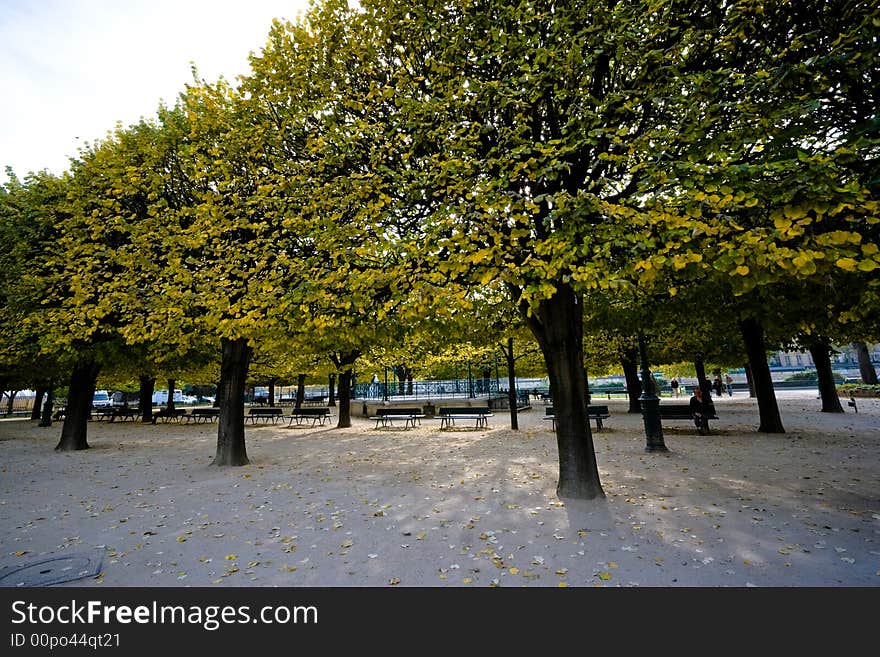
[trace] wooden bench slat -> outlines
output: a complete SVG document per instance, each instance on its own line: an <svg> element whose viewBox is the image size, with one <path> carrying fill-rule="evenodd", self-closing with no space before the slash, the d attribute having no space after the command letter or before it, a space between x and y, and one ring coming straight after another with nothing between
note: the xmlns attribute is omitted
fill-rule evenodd
<svg viewBox="0 0 880 657"><path fill-rule="evenodd" d="M311 419L313 428L317 424L324 425L325 421L329 419L330 415L330 411L329 407L318 408L314 407L305 408L301 407L299 408L294 408L290 415L288 416L289 420L288 427L293 426L295 421L296 426L300 426L305 420Z"/></svg>
<svg viewBox="0 0 880 657"><path fill-rule="evenodd" d="M603 426L602 420L610 418L609 410L607 405L596 405L594 406L587 406L587 413L588 419L596 419L597 431L604 429ZM551 420L553 424L553 429L555 432L555 414L554 407L550 406L545 408L545 420Z"/></svg>
<svg viewBox="0 0 880 657"><path fill-rule="evenodd" d="M438 412L441 422L440 429L449 428L455 425L455 419L472 419L476 421L475 428L488 428L488 418L494 416L489 407L441 407Z"/></svg>
<svg viewBox="0 0 880 657"><path fill-rule="evenodd" d="M417 422L420 426L420 419L425 417L422 408L418 407L412 407L406 408L402 407L378 408L374 417L376 421L375 429L384 428L394 425L394 420L404 420L404 429L410 427L415 428Z"/></svg>

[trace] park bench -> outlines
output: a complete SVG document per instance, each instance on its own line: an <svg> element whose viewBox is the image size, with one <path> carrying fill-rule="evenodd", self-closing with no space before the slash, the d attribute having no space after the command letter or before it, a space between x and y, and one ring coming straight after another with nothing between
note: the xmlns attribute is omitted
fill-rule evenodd
<svg viewBox="0 0 880 657"><path fill-rule="evenodd" d="M440 429L455 427L455 419L464 420L475 419L475 429L488 428L488 418L493 416L490 407L440 407L438 415L441 420Z"/></svg>
<svg viewBox="0 0 880 657"><path fill-rule="evenodd" d="M586 407L588 419L595 419L596 423L597 431L603 430L603 424L602 420L610 417L609 409L607 405L591 405ZM544 419L552 421L552 427L555 432L556 426L554 407L546 407Z"/></svg>
<svg viewBox="0 0 880 657"><path fill-rule="evenodd" d="M111 408L92 408L89 420L102 421L112 421L113 416L115 411Z"/></svg>
<svg viewBox="0 0 880 657"><path fill-rule="evenodd" d="M324 406L327 402L325 395L305 395L303 401L302 405L311 406Z"/></svg>
<svg viewBox="0 0 880 657"><path fill-rule="evenodd" d="M118 418L122 421L130 421L135 422L139 414L138 409L126 407L112 407L93 410L93 416L99 421L105 420L109 422L113 422Z"/></svg>
<svg viewBox="0 0 880 657"><path fill-rule="evenodd" d="M253 425L259 419L265 424L270 421L274 424L283 419L283 409L270 407L266 408L262 407L254 407L249 409L248 415L244 421L250 420Z"/></svg>
<svg viewBox="0 0 880 657"><path fill-rule="evenodd" d="M661 420L688 420L693 421L693 414L689 404L668 404L664 403L658 405L659 414ZM719 419L713 408L715 407L710 407L709 413L706 417L706 429L709 430L708 420L715 420Z"/></svg>
<svg viewBox="0 0 880 657"><path fill-rule="evenodd" d="M330 416L330 410L328 406L321 408L305 408L293 409L289 417L288 427L295 425L300 426L305 420L311 420L313 428L318 422L323 426L325 422Z"/></svg>
<svg viewBox="0 0 880 657"><path fill-rule="evenodd" d="M426 416L421 408L416 407L414 408L377 408L375 418L376 422L376 429L392 426L396 420L404 420L404 429L410 427L415 428L417 423L420 424L420 419Z"/></svg>
<svg viewBox="0 0 880 657"><path fill-rule="evenodd" d="M187 417L187 411L184 409L174 409L170 411L167 409L163 409L152 414L152 423L156 424L158 420L162 420L164 424L171 421L178 422L183 418Z"/></svg>
<svg viewBox="0 0 880 657"><path fill-rule="evenodd" d="M191 421L195 423L203 423L212 422L220 417L220 408L211 407L213 408L193 408L187 418L187 424Z"/></svg>

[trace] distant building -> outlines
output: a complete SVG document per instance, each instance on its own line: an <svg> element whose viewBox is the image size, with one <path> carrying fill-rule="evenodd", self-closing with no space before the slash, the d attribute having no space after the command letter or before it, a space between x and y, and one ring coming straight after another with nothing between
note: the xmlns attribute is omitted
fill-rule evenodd
<svg viewBox="0 0 880 657"><path fill-rule="evenodd" d="M799 369L804 368L814 368L815 366L809 351L779 351L769 357L768 361L771 367ZM835 352L831 357L832 366L844 369L858 369L858 358L852 345L835 346ZM880 344L867 344L872 363L876 365L880 364Z"/></svg>

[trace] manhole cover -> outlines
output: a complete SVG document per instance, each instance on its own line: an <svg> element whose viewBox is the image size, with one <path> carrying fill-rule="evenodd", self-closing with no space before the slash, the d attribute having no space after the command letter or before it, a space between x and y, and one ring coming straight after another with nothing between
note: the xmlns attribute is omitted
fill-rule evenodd
<svg viewBox="0 0 880 657"><path fill-rule="evenodd" d="M81 552L45 557L19 566L3 568L0 572L0 587L36 587L47 586L97 575L101 570L104 553L104 549L87 552Z"/></svg>

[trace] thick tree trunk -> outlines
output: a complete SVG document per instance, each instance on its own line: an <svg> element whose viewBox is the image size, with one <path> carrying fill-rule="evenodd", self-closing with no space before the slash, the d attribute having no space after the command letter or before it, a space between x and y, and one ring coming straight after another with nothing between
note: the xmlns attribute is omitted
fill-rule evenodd
<svg viewBox="0 0 880 657"><path fill-rule="evenodd" d="M754 379L752 373L750 364L746 363L744 367L749 394L749 398L756 398L756 393L754 383Z"/></svg>
<svg viewBox="0 0 880 657"><path fill-rule="evenodd" d="M714 404L712 396L712 388L711 383L706 376L705 369L705 363L701 354L695 358L694 364L698 381L698 385L702 392L703 403L712 414L715 414Z"/></svg>
<svg viewBox="0 0 880 657"><path fill-rule="evenodd" d="M628 413L641 413L641 408L640 397L642 393L642 388L638 370L638 350L634 347L625 349L621 359L621 363L624 373L629 401Z"/></svg>
<svg viewBox="0 0 880 657"><path fill-rule="evenodd" d="M305 384L306 374L300 373L297 377L297 388L295 400L295 408L300 409L304 401L305 393Z"/></svg>
<svg viewBox="0 0 880 657"><path fill-rule="evenodd" d="M548 372L556 422L556 434L559 457L559 475L556 494L561 498L588 499L604 497L599 477L593 441L587 414L587 380L583 362L583 313L582 300L568 285L560 284L552 297L540 303L530 317L522 307L524 318L540 345Z"/></svg>
<svg viewBox="0 0 880 657"><path fill-rule="evenodd" d="M860 375L863 382L868 385L878 385L878 377L871 361L871 357L865 342L856 342L854 345L858 360Z"/></svg>
<svg viewBox="0 0 880 657"><path fill-rule="evenodd" d="M510 336L507 341L506 349L502 345L502 349L506 362L508 374L508 400L511 423L511 430L519 430L518 421L518 402L516 386L515 361L514 352L514 339Z"/></svg>
<svg viewBox="0 0 880 657"><path fill-rule="evenodd" d="M244 337L233 340L222 338L221 343L222 354L221 369L221 378L222 400L219 421L216 453L212 465L225 466L241 466L249 463L246 452L244 422L244 397L247 375L252 352L252 348Z"/></svg>
<svg viewBox="0 0 880 657"><path fill-rule="evenodd" d="M740 328L748 357L754 385L759 410L760 424L758 431L769 433L785 433L779 412L766 353L762 327L757 320L749 318L740 321Z"/></svg>
<svg viewBox="0 0 880 657"><path fill-rule="evenodd" d="M351 408L352 390L354 377L353 372L355 363L361 354L360 351L353 351L341 354L335 354L331 355L331 360L339 373L339 383L338 428L346 428L351 427Z"/></svg>
<svg viewBox="0 0 880 657"><path fill-rule="evenodd" d="M46 393L46 399L42 407L40 421L38 426L43 427L52 427L52 419L54 403L54 386L50 383Z"/></svg>
<svg viewBox="0 0 880 657"><path fill-rule="evenodd" d="M139 412L142 423L151 423L153 418L152 410L153 406L152 400L155 388L155 377L151 377L146 375L139 375Z"/></svg>
<svg viewBox="0 0 880 657"><path fill-rule="evenodd" d="M43 398L47 391L47 387L44 383L43 385L37 385L35 391L35 396L33 406L31 410L31 414L30 419L36 421L40 420L42 407Z"/></svg>
<svg viewBox="0 0 880 657"><path fill-rule="evenodd" d="M828 339L823 336L817 336L810 342L809 349L817 371L819 392L822 403L821 412L844 413L844 409L841 405L833 377L833 372L830 358L831 348Z"/></svg>
<svg viewBox="0 0 880 657"><path fill-rule="evenodd" d="M339 394L338 417L337 428L346 428L351 427L351 409L352 367L339 372Z"/></svg>
<svg viewBox="0 0 880 657"><path fill-rule="evenodd" d="M705 364L702 355L697 355L694 361L694 364L699 387L703 394L704 400L711 399L711 385L706 376L705 369Z"/></svg>
<svg viewBox="0 0 880 657"><path fill-rule="evenodd" d="M14 404L14 400L17 395L18 391L17 390L9 391L7 403L7 407L6 414L8 415L12 415L13 411Z"/></svg>
<svg viewBox="0 0 880 657"><path fill-rule="evenodd" d="M89 448L87 440L87 431L97 379L101 367L92 360L77 363L71 373L66 410L60 440L55 449L59 451L75 451Z"/></svg>
<svg viewBox="0 0 880 657"><path fill-rule="evenodd" d="M268 407L275 407L275 379L271 379L269 382L268 391Z"/></svg>
<svg viewBox="0 0 880 657"><path fill-rule="evenodd" d="M169 378L167 384L168 382L168 394L166 406L166 413L172 414L175 409L174 394L176 380L172 378Z"/></svg>
<svg viewBox="0 0 880 657"><path fill-rule="evenodd" d="M328 406L332 407L336 406L336 373L329 373L328 385L329 395L328 402Z"/></svg>

